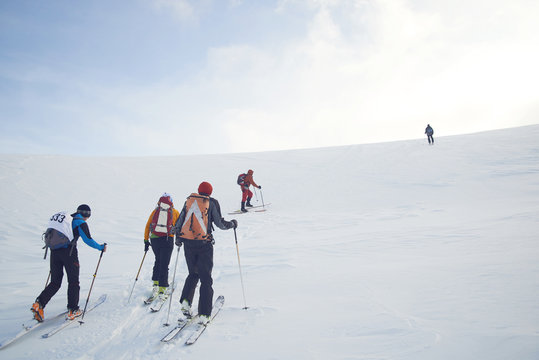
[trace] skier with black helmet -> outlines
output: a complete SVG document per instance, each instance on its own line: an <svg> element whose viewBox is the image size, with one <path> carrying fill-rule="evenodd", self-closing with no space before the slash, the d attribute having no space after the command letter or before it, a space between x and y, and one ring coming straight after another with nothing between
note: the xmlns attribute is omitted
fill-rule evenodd
<svg viewBox="0 0 539 360"><path fill-rule="evenodd" d="M68 288L67 293L68 301L67 305L68 311L66 318L72 320L82 315L82 312L79 307L79 294L80 290L79 281L79 274L80 268L76 243L80 236L87 245L100 251L106 251L106 244L99 244L91 237L87 222L86 222L91 215L91 210L88 205L83 204L78 207L76 212L70 215L73 219L71 225L73 236L73 240L58 249L51 249L50 262L50 273L51 281L36 299L35 303L30 307L35 319L40 322L44 320L44 308L61 287L63 276L63 268L66 272L68 281Z"/></svg>

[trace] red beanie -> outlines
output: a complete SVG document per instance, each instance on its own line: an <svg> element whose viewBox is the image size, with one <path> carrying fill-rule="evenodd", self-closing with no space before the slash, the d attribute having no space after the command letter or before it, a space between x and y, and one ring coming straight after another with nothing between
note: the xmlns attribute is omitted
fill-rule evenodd
<svg viewBox="0 0 539 360"><path fill-rule="evenodd" d="M199 185L198 189L198 193L202 195L205 195L210 196L212 193L213 189L211 184L207 182L203 182Z"/></svg>

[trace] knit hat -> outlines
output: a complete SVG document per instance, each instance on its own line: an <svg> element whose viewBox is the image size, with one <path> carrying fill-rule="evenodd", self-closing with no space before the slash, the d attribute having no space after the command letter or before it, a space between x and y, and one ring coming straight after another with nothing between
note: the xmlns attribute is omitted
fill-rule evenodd
<svg viewBox="0 0 539 360"><path fill-rule="evenodd" d="M198 193L202 195L205 195L210 196L212 193L213 189L211 184L207 182L203 182L199 185L198 189Z"/></svg>
<svg viewBox="0 0 539 360"><path fill-rule="evenodd" d="M171 204L172 202L173 204L173 199L171 195L166 192L165 192L161 195L160 200L163 198L168 198Z"/></svg>
<svg viewBox="0 0 539 360"><path fill-rule="evenodd" d="M249 169L248 172L249 175L252 175L254 173L253 170Z"/></svg>
<svg viewBox="0 0 539 360"><path fill-rule="evenodd" d="M70 216L74 216L78 214L81 214L83 217L88 218L91 216L91 210L89 206L85 204L81 204L77 209L77 211Z"/></svg>

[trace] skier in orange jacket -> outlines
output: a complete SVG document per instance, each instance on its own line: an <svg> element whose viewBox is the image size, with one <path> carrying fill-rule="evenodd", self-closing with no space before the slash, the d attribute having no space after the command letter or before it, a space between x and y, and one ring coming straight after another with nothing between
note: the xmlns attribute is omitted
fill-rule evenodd
<svg viewBox="0 0 539 360"><path fill-rule="evenodd" d="M249 202L252 198L253 194L249 189L250 185L252 185L257 188L261 190L261 186L257 185L253 178L253 170L249 169L247 174L240 174L238 177L238 185L240 185L242 192L241 212L247 212L246 207L250 207L254 206Z"/></svg>

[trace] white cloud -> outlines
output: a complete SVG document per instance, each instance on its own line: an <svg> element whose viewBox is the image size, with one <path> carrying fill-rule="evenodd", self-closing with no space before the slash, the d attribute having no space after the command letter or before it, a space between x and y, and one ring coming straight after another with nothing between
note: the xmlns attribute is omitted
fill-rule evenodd
<svg viewBox="0 0 539 360"><path fill-rule="evenodd" d="M503 2L487 6L477 2L456 2L454 9L443 2L412 2L403 0L353 1L334 1L309 2L283 1L278 4L280 11L287 11L289 6L307 6L314 11L305 37L281 42L279 46L251 45L236 43L208 48L206 64L188 82L171 79L139 89L118 89L104 96L120 108L129 110L132 136L154 148L180 149L188 153L205 152L266 150L324 146L422 137L425 124L431 122L440 135L482 130L490 128L522 125L520 117L530 119L523 109L537 109L539 75L535 64L539 62L539 56L532 33L539 33L539 29L531 14L538 7L530 2L527 9ZM155 3L174 8L186 16L194 16L196 12L188 1L159 0ZM151 143L161 128L182 139L173 143ZM211 139L203 149L196 147L204 138L198 133L202 128ZM150 120L153 127L146 131L137 127Z"/></svg>
<svg viewBox="0 0 539 360"><path fill-rule="evenodd" d="M443 2L424 8L408 1L381 0L363 4L346 13L336 11L336 7L351 4L346 1L322 1L311 22L307 36L300 42L290 43L277 54L258 48L227 47L215 51L225 55L216 67L209 64L215 81L250 100L242 107L237 106L225 111L230 135L239 150L317 146L421 137L425 123L438 124L448 134L502 127L522 125L522 109L533 108L539 101L537 86L539 75L535 65L539 59L539 54L530 33L539 33L539 27L528 12L536 13L538 6L529 2L526 10L504 2L492 4L461 2L456 5L465 15L447 10ZM356 19L358 25L344 33L342 23L351 24ZM367 37L356 36L353 31L368 31ZM290 2L281 2L279 10L284 11ZM243 77L237 70L243 68Z"/></svg>
<svg viewBox="0 0 539 360"><path fill-rule="evenodd" d="M307 31L302 37L297 32L270 44L241 43L235 38L226 39L207 50L206 60L188 79L171 76L149 84L112 87L74 83L73 87L85 95L84 99L68 104L74 109L85 109L77 120L94 124L89 134L105 127L118 148L135 148L147 154L214 153L225 151L253 151L324 146L422 137L426 123L431 123L440 135L519 125L535 121L539 102L539 72L536 65L539 59L535 36L539 31L535 18L539 5L525 0L519 4L497 1L487 4L477 1L456 1L449 6L446 2L391 0L354 1L349 0L303 1L287 0L276 4L278 12L295 11L309 17ZM171 11L183 22L195 23L211 8L211 1L151 0L159 11ZM229 1L239 12L243 5L240 1ZM92 101L90 109L81 102Z"/></svg>

